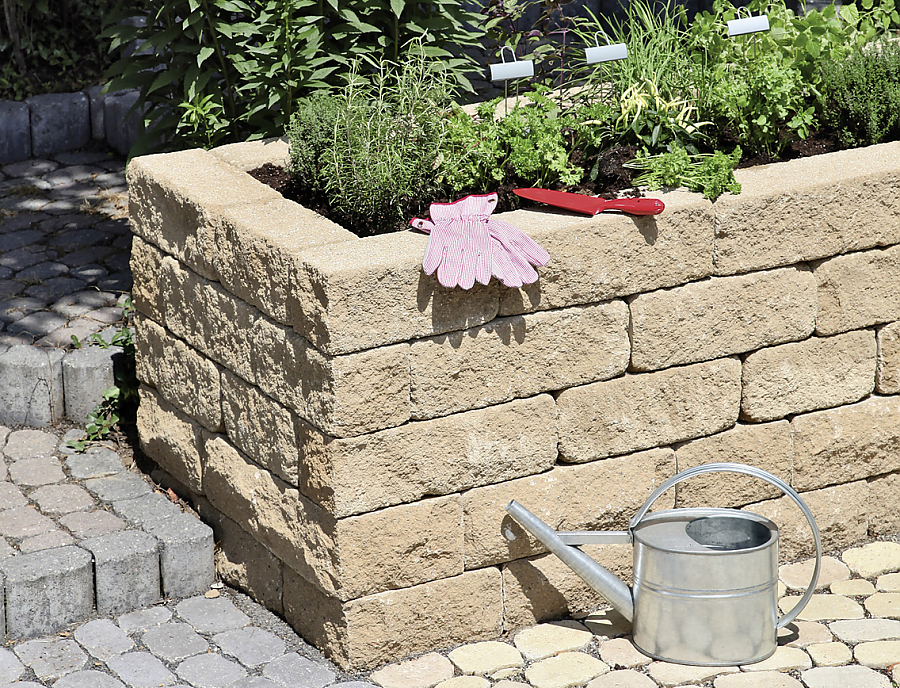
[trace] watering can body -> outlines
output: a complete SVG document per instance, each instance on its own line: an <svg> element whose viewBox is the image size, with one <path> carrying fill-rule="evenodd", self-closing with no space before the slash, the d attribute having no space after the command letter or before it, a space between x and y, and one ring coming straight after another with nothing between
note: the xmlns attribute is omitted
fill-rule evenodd
<svg viewBox="0 0 900 688"><path fill-rule="evenodd" d="M631 521L629 530L609 533L581 532L558 533L513 500L507 508L513 519L529 531L633 623L633 642L640 651L656 659L683 664L709 666L729 666L758 662L770 656L777 648L777 629L794 620L813 594L821 562L821 546L815 521L800 496L774 476L754 467L737 464L707 464L678 474L659 487ZM812 528L817 550L816 566L807 592L791 612L778 619L777 598L778 562L778 528L772 521L752 512L713 508L684 508L647 513L653 501L674 484L699 473L729 471L759 477L782 488L802 508ZM622 582L576 547L593 542L629 542L633 544L633 589Z"/></svg>

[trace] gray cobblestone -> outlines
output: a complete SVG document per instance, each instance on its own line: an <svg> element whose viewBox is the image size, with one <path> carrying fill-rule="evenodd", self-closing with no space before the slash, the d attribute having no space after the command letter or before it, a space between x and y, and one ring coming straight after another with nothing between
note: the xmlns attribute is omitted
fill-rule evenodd
<svg viewBox="0 0 900 688"><path fill-rule="evenodd" d="M112 503L112 507L115 512L131 523L140 526L150 522L173 517L182 514L181 510L167 498L157 493L151 493L138 498L118 500Z"/></svg>
<svg viewBox="0 0 900 688"><path fill-rule="evenodd" d="M3 450L4 454L12 460L43 458L49 458L54 456L57 440L55 435L44 431L31 429L25 429L11 433Z"/></svg>
<svg viewBox="0 0 900 688"><path fill-rule="evenodd" d="M38 507L44 514L53 515L61 515L78 511L87 511L93 508L95 502L88 492L79 486L70 484L51 484L36 489L31 495L31 499L37 503Z"/></svg>
<svg viewBox="0 0 900 688"><path fill-rule="evenodd" d="M148 609L132 612L118 617L117 622L121 629L126 633L130 634L135 632L144 631L157 626L168 622L172 616L172 612L165 607L153 607Z"/></svg>
<svg viewBox="0 0 900 688"><path fill-rule="evenodd" d="M203 597L193 597L180 602L176 607L177 614L195 628L198 632L214 634L243 627L248 624L250 620L244 613L237 609L231 601L223 598L210 599Z"/></svg>
<svg viewBox="0 0 900 688"><path fill-rule="evenodd" d="M322 688L332 683L335 678L335 673L328 667L310 660L295 653L290 653L270 662L263 670L263 676L272 680L287 688Z"/></svg>
<svg viewBox="0 0 900 688"><path fill-rule="evenodd" d="M125 634L123 630L109 619L97 619L81 625L75 632L74 637L92 656L100 660L104 661L128 651L134 647L134 642Z"/></svg>
<svg viewBox="0 0 900 688"><path fill-rule="evenodd" d="M12 484L7 482L0 482L0 511L26 506L29 502L24 496L19 488Z"/></svg>
<svg viewBox="0 0 900 688"><path fill-rule="evenodd" d="M147 533L132 530L116 532L82 541L81 545L93 554L95 575L96 605L99 614L119 614L146 606L159 599L160 583L159 557L156 540Z"/></svg>
<svg viewBox="0 0 900 688"><path fill-rule="evenodd" d="M10 683L19 679L25 671L25 667L19 660L12 651L5 649L0 649L0 682L5 683Z"/></svg>
<svg viewBox="0 0 900 688"><path fill-rule="evenodd" d="M74 478L81 480L110 476L123 472L125 468L120 457L114 452L104 447L94 447L88 449L85 454L73 454L68 456L65 461L67 467Z"/></svg>
<svg viewBox="0 0 900 688"><path fill-rule="evenodd" d="M77 538L82 539L100 536L125 529L127 525L122 519L106 511L98 510L86 513L82 512L73 513L60 519L60 523L70 531Z"/></svg>
<svg viewBox="0 0 900 688"><path fill-rule="evenodd" d="M176 673L179 677L197 688L223 688L247 676L246 670L237 663L216 654L209 653L193 656L183 661L176 669Z"/></svg>
<svg viewBox="0 0 900 688"><path fill-rule="evenodd" d="M94 670L85 670L71 673L55 682L52 688L123 688L122 682L105 673Z"/></svg>
<svg viewBox="0 0 900 688"><path fill-rule="evenodd" d="M152 653L167 662L172 663L180 662L194 655L207 652L209 648L207 641L195 631L189 624L173 622L161 625L146 631L143 636L143 642Z"/></svg>
<svg viewBox="0 0 900 688"><path fill-rule="evenodd" d="M11 509L0 512L0 535L11 538L21 539L51 531L55 529L53 521L37 511L34 507L30 505Z"/></svg>
<svg viewBox="0 0 900 688"><path fill-rule="evenodd" d="M26 666L32 669L39 680L54 680L83 668L87 662L87 656L81 649L75 641L58 638L32 640L17 645L14 650L20 661Z"/></svg>
<svg viewBox="0 0 900 688"><path fill-rule="evenodd" d="M71 545L74 541L71 535L60 529L55 529L23 540L19 545L20 551L25 554Z"/></svg>
<svg viewBox="0 0 900 688"><path fill-rule="evenodd" d="M227 654L234 656L244 665L248 667L257 667L285 654L285 646L284 641L274 634L259 628L251 626L218 634L213 637L213 641Z"/></svg>
<svg viewBox="0 0 900 688"><path fill-rule="evenodd" d="M59 483L65 480L65 475L62 470L59 460L55 458L35 458L33 459L21 459L9 465L9 476L14 483L26 487L33 487Z"/></svg>
<svg viewBox="0 0 900 688"><path fill-rule="evenodd" d="M156 688L173 684L177 681L175 677L158 658L147 652L140 651L127 653L113 657L106 661L107 665L124 683L132 688Z"/></svg>
<svg viewBox="0 0 900 688"><path fill-rule="evenodd" d="M129 499L138 497L151 493L150 488L144 480L134 473L124 471L113 475L86 480L84 484L86 488L97 496L102 501L110 503L123 499Z"/></svg>

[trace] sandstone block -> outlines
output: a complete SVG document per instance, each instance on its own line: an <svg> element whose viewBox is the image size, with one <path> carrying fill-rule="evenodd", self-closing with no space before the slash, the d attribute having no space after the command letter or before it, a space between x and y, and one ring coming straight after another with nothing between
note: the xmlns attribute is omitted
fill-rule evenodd
<svg viewBox="0 0 900 688"><path fill-rule="evenodd" d="M225 288L278 322L291 325L288 307L290 296L299 288L291 282L295 262L300 260L303 251L316 246L343 241L359 241L355 235L316 213L296 203L281 198L225 207L218 210L211 220L215 250L212 261L216 274Z"/></svg>
<svg viewBox="0 0 900 688"><path fill-rule="evenodd" d="M300 473L300 442L297 424L301 422L294 413L226 369L222 374L222 410L225 429L229 438L237 448L258 464L293 486L297 486Z"/></svg>
<svg viewBox="0 0 900 688"><path fill-rule="evenodd" d="M540 624L531 628L527 628L516 634L513 641L516 648L529 660L538 660L553 656L563 652L577 651L587 648L593 639L592 633L581 623L571 620L563 620L555 623Z"/></svg>
<svg viewBox="0 0 900 688"><path fill-rule="evenodd" d="M739 424L724 432L690 441L675 448L678 473L688 468L714 462L731 462L751 465L773 474L789 483L791 477L792 445L790 424L787 420L757 425L747 425ZM758 479L738 474L716 473L696 477L678 484L676 488L676 504L681 507L713 506L722 507L738 507L751 502L779 497L782 493L778 488Z"/></svg>
<svg viewBox="0 0 900 688"><path fill-rule="evenodd" d="M202 353L250 382L254 382L252 330L255 324L262 316L258 311L231 294L218 283L210 281L188 269L168 255L163 259L161 267L161 288L165 308L163 325L175 335Z"/></svg>
<svg viewBox="0 0 900 688"><path fill-rule="evenodd" d="M668 449L655 449L646 452L574 466L561 466L539 475L470 490L462 494L464 510L466 569L472 569L521 558L542 552L544 548L507 515L504 508L513 498L557 530L623 530L631 517L656 487L674 473L674 453ZM673 505L673 500L670 493L659 500L658 506Z"/></svg>
<svg viewBox="0 0 900 688"><path fill-rule="evenodd" d="M289 569L285 569L285 617L303 635L325 649L330 658L346 669L364 669L380 665L400 657L460 643L494 639L500 636L502 620L500 571L495 568L486 568L450 578L398 590L384 592L343 603L327 597Z"/></svg>
<svg viewBox="0 0 900 688"><path fill-rule="evenodd" d="M736 359L726 358L713 361L646 374L628 375L618 379L566 389L557 398L560 456L564 461L581 462L682 441L716 433L734 425L738 416L740 401L740 362Z"/></svg>
<svg viewBox="0 0 900 688"><path fill-rule="evenodd" d="M448 657L463 675L492 675L498 671L522 666L524 662L522 656L516 648L506 643L495 641L483 641L462 646L449 653Z"/></svg>
<svg viewBox="0 0 900 688"><path fill-rule="evenodd" d="M790 564L786 564L779 567L779 578L786 586L787 590L805 592L811 579L815 564L815 557L806 560ZM836 594L846 594L837 592L833 585L839 582L849 583L850 570L844 563L834 557L828 556L823 556L815 590L821 590L832 586L831 591Z"/></svg>
<svg viewBox="0 0 900 688"><path fill-rule="evenodd" d="M196 493L202 493L201 426L171 405L155 390L142 384L139 391L140 397L136 422L142 450L173 477Z"/></svg>
<svg viewBox="0 0 900 688"><path fill-rule="evenodd" d="M798 159L774 166L738 170L736 176L744 191L738 196L726 195L716 200L715 265L717 274L730 274L780 266L867 248L900 243L900 200L883 198L882 190L900 182L900 169L897 165L900 144L890 143L881 147L842 151L829 158L827 167L812 159Z"/></svg>
<svg viewBox="0 0 900 688"><path fill-rule="evenodd" d="M204 486L209 500L214 507L236 522L249 525L249 532L289 566L332 596L346 600L390 589L401 588L462 573L463 522L460 498L456 495L426 500L345 519L336 520L293 488L250 461L219 436L209 435L206 441L208 461Z"/></svg>
<svg viewBox="0 0 900 688"><path fill-rule="evenodd" d="M766 348L751 354L744 360L742 374L742 416L755 422L778 419L794 414L853 403L872 393L875 383L876 345L874 333L868 329L825 338L814 337L804 341Z"/></svg>
<svg viewBox="0 0 900 688"><path fill-rule="evenodd" d="M801 491L875 476L900 470L900 426L896 423L900 409L900 397L873 397L856 404L798 416L792 420L794 458L792 486Z"/></svg>
<svg viewBox="0 0 900 688"><path fill-rule="evenodd" d="M660 195L666 205L666 212L657 217L641 217L622 215L598 215L592 218L575 218L568 214L550 212L545 208L521 210L504 214L504 218L533 238L551 254L551 261L539 270L540 278L535 284L518 289L501 288L501 315L513 315L525 312L598 302L625 295L679 285L707 277L713 272L712 231L715 216L710 203L696 195L677 191Z"/></svg>
<svg viewBox="0 0 900 688"><path fill-rule="evenodd" d="M865 615L862 607L855 601L847 597L831 594L814 594L797 618L802 620L815 621L842 620L862 619ZM779 599L779 607L784 614L791 611L801 598L800 596L790 596Z"/></svg>
<svg viewBox="0 0 900 688"><path fill-rule="evenodd" d="M900 570L900 543L894 542L874 542L863 546L849 549L842 556L845 562L853 571L857 575L863 578L874 578L887 572Z"/></svg>
<svg viewBox="0 0 900 688"><path fill-rule="evenodd" d="M816 332L822 336L900 320L900 291L896 288L900 280L900 245L885 249L878 249L837 256L813 266L818 292L818 308L816 320Z"/></svg>
<svg viewBox="0 0 900 688"><path fill-rule="evenodd" d="M849 664L852 660L852 652L848 646L839 642L826 642L810 646L807 650L815 666L823 666L827 667L842 666Z"/></svg>
<svg viewBox="0 0 900 688"><path fill-rule="evenodd" d="M260 140L230 144L225 144L209 150L209 153L240 170L248 172L267 163L283 167L287 166L290 162L290 148L286 137L274 137Z"/></svg>
<svg viewBox="0 0 900 688"><path fill-rule="evenodd" d="M280 199L279 193L205 151L196 149L171 153L143 156L130 161L126 175L129 187L129 207L134 231L140 237L179 259L200 275L210 279L217 279L212 260L215 245L210 215L224 206Z"/></svg>
<svg viewBox="0 0 900 688"><path fill-rule="evenodd" d="M890 669L900 661L900 641L875 641L873 642L861 643L854 648L854 654L856 661L862 665L877 669Z"/></svg>
<svg viewBox="0 0 900 688"><path fill-rule="evenodd" d="M570 569L551 553L514 561L503 566L504 628L526 627L542 622L592 610L604 602L603 598ZM630 581L632 570L632 547L628 545L602 545L598 546L585 546L580 548L602 565L624 580Z"/></svg>
<svg viewBox="0 0 900 688"><path fill-rule="evenodd" d="M900 321L890 324L880 329L877 336L877 344L876 391L881 394L895 394L900 393Z"/></svg>
<svg viewBox="0 0 900 688"><path fill-rule="evenodd" d="M803 339L812 333L816 323L816 298L815 281L811 272L804 268L791 267L782 269L731 277L717 277L675 288L639 294L630 302L632 345L631 365L634 370L652 370L717 358L726 355L747 352L767 346Z"/></svg>
<svg viewBox="0 0 900 688"><path fill-rule="evenodd" d="M321 505L335 517L343 517L420 499L428 495L442 495L543 472L554 465L557 453L556 406L548 394L427 421L415 422L352 438L340 439L325 435L303 422L299 422L298 444L303 459L300 468L300 491ZM273 432L271 423L261 423L268 436Z"/></svg>
<svg viewBox="0 0 900 688"><path fill-rule="evenodd" d="M348 437L402 424L410 418L409 383L409 344L400 344L334 357L321 353L295 332L265 318L259 318L251 335L254 352L254 378L262 391L297 412L300 416L325 433L338 437Z"/></svg>
<svg viewBox="0 0 900 688"><path fill-rule="evenodd" d="M134 323L134 334L137 374L139 379L154 387L166 401L210 430L215 431L222 429L220 373L216 364L203 356L150 319L137 313Z"/></svg>
<svg viewBox="0 0 900 688"><path fill-rule="evenodd" d="M900 502L900 474L896 473L886 474L869 480L869 499L865 507L866 512L868 515L869 535L874 536L893 535L900 531L900 511L894 507Z"/></svg>
<svg viewBox="0 0 900 688"><path fill-rule="evenodd" d="M429 653L418 658L389 665L371 674L370 680L383 688L429 688L452 678L454 674L454 667L449 659L437 653Z"/></svg>
<svg viewBox="0 0 900 688"><path fill-rule="evenodd" d="M866 597L875 593L875 586L867 580L861 579L850 579L852 580L837 581L831 584L830 589L833 594L843 595L853 597Z"/></svg>
<svg viewBox="0 0 900 688"><path fill-rule="evenodd" d="M584 685L593 678L609 672L609 667L598 659L582 652L565 652L555 656L539 661L529 667L525 672L526 677L531 685L535 688L570 688Z"/></svg>
<svg viewBox="0 0 900 688"><path fill-rule="evenodd" d="M218 575L228 584L245 592L269 609L279 614L283 613L282 597L284 564L238 524L213 507L207 499L201 497L196 504L203 521L212 526L217 546L215 552L215 564Z"/></svg>
<svg viewBox="0 0 900 688"><path fill-rule="evenodd" d="M800 494L812 512L818 527L824 551L841 548L865 539L867 530L866 515L858 506L868 501L868 486L864 480ZM779 549L782 560L790 560L814 554L813 538L804 516L789 497L785 496L778 499L748 505L746 509L770 519L778 525L780 533Z"/></svg>
<svg viewBox="0 0 900 688"><path fill-rule="evenodd" d="M477 285L471 290L447 289L440 285L435 276L424 276L421 265L427 241L427 236L412 232L400 232L316 247L305 252L301 260L293 262L292 285L289 307L295 329L323 352L333 355L352 352L421 337L475 327L494 319L498 310L498 284L495 280L487 286Z"/></svg>
<svg viewBox="0 0 900 688"><path fill-rule="evenodd" d="M154 246L144 241L139 236L132 236L132 243L130 265L133 277L132 298L135 309L149 318L159 323L163 322L164 316L164 308L161 275L162 262L165 255Z"/></svg>
<svg viewBox="0 0 900 688"><path fill-rule="evenodd" d="M630 351L627 308L621 300L589 306L582 306L499 319L481 327L413 342L410 347L410 367L412 418L423 419L499 403L544 392L611 378L625 371Z"/></svg>

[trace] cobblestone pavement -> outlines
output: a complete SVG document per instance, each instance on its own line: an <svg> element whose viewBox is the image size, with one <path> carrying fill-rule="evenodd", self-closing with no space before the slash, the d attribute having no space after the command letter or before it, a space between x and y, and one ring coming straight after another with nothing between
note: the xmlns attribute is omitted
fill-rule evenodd
<svg viewBox="0 0 900 688"><path fill-rule="evenodd" d="M374 684L383 688L653 688L657 686L705 686L715 688L885 688L900 686L900 542L872 542L826 557L817 594L796 622L783 631L776 655L760 663L743 667L697 668L654 661L640 654L629 641L629 626L612 612L600 611L583 618L536 625L497 641L472 643L388 665L368 675L346 675L296 635L287 624L240 593L212 580L209 529L114 451L98 447L83 455L69 452L64 430L0 428L0 572L4 576L7 640L0 650L0 688L147 688L171 685L198 688L365 688ZM102 151L85 151L0 167L0 350L14 344L68 347L74 333L80 340L120 319L122 298L131 288L123 163ZM813 563L807 561L781 566L781 607L787 610L804 588ZM18 613L37 603L48 604L50 632L33 628L34 615ZM161 580L147 580L146 557L160 555ZM174 558L170 573L195 566L193 576L167 578L162 552ZM94 588L89 604L73 592L86 586ZM159 527L174 518L182 527ZM100 575L106 562L111 579ZM76 552L90 552L85 563Z"/></svg>
<svg viewBox="0 0 900 688"><path fill-rule="evenodd" d="M29 344L67 348L72 346L72 334L83 340L122 318L122 299L130 292L132 283L129 265L131 238L127 217L127 193L124 176L124 161L110 155L104 148L59 154L51 159L35 159L0 166L0 352L12 345Z"/></svg>

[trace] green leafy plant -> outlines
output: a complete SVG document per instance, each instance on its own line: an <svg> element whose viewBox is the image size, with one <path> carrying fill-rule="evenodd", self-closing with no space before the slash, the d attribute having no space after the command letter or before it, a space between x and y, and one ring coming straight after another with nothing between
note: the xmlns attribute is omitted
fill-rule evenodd
<svg viewBox="0 0 900 688"><path fill-rule="evenodd" d="M493 186L503 182L506 174L504 163L508 153L495 114L500 99L496 99L478 105L476 116L471 115L456 105L447 113L447 131L441 147L437 172L437 182L457 195L463 191L486 192Z"/></svg>
<svg viewBox="0 0 900 688"><path fill-rule="evenodd" d="M741 157L741 149L737 146L731 155L718 151L712 154L689 155L683 148L675 147L671 151L653 156L639 156L625 166L644 172L633 180L636 185L649 187L651 191L664 187L686 187L692 191L699 192L713 201L726 191L736 194L741 190L740 184L734 179L733 171Z"/></svg>
<svg viewBox="0 0 900 688"><path fill-rule="evenodd" d="M315 89L337 88L352 63L363 58L395 58L412 39L420 41L425 55L442 61L446 71L458 85L468 86L467 74L473 61L452 51L476 45L482 31L471 28L478 15L464 8L461 0L419 3L406 0L254 0L122 0L110 14L103 34L114 52L133 45L107 72L109 90L138 88L146 131L132 152L136 154L156 149L201 146L280 135L288 124L298 99ZM124 19L138 13L147 21L124 23Z"/></svg>
<svg viewBox="0 0 900 688"><path fill-rule="evenodd" d="M701 128L709 124L698 120L696 107L685 99L667 101L661 96L657 87L653 82L646 79L634 84L624 91L620 100L620 114L616 122L616 127L622 140L639 144L643 149L651 151L664 149L673 145L687 148L696 153L696 143L704 138Z"/></svg>
<svg viewBox="0 0 900 688"><path fill-rule="evenodd" d="M881 40L865 49L856 49L846 60L836 61L831 59L822 62L819 69L820 87L820 111L823 122L835 131L841 144L847 147L876 144L886 140L900 137L900 46L892 41Z"/></svg>

